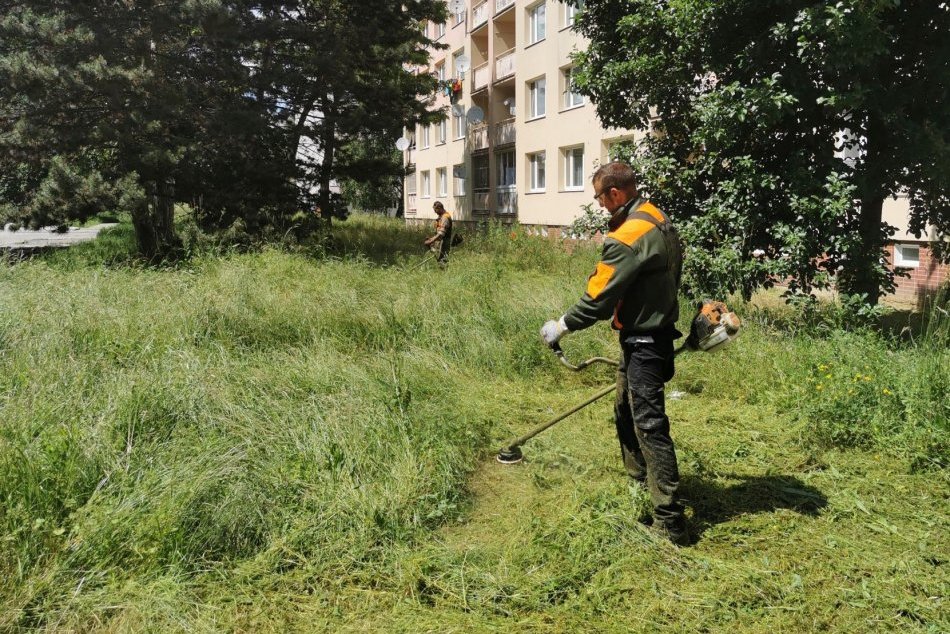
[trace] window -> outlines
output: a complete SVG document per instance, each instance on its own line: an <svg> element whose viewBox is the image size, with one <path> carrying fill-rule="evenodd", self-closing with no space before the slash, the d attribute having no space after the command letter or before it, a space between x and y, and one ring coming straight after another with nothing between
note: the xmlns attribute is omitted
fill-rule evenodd
<svg viewBox="0 0 950 634"><path fill-rule="evenodd" d="M542 1L542 3L528 9L529 15L529 45L545 39L546 32L545 19L545 5Z"/></svg>
<svg viewBox="0 0 950 634"><path fill-rule="evenodd" d="M919 245L907 244L895 244L894 249L894 263L896 267L915 268L920 267L920 249Z"/></svg>
<svg viewBox="0 0 950 634"><path fill-rule="evenodd" d="M565 5L565 21L564 23L565 27L573 26L578 12L584 8L584 0L579 0L577 3L578 7L570 4Z"/></svg>
<svg viewBox="0 0 950 634"><path fill-rule="evenodd" d="M573 78L573 68L570 67L563 70L564 90L564 105L565 109L580 106L584 104L584 96L574 91Z"/></svg>
<svg viewBox="0 0 950 634"><path fill-rule="evenodd" d="M420 196L424 198L429 198L431 195L431 180L429 171L422 171L420 174L421 179L421 183L420 190L421 188Z"/></svg>
<svg viewBox="0 0 950 634"><path fill-rule="evenodd" d="M438 39L445 35L446 27L446 23L439 23L435 25L435 38L433 39Z"/></svg>
<svg viewBox="0 0 950 634"><path fill-rule="evenodd" d="M498 170L498 187L510 187L515 185L515 156L514 151L506 151L498 154L496 158Z"/></svg>
<svg viewBox="0 0 950 634"><path fill-rule="evenodd" d="M546 81L544 77L528 83L529 103L529 118L536 118L544 116L546 111L545 96Z"/></svg>
<svg viewBox="0 0 950 634"><path fill-rule="evenodd" d="M436 65L435 70L437 79L441 81L445 81L446 75L445 62L443 62Z"/></svg>
<svg viewBox="0 0 950 634"><path fill-rule="evenodd" d="M447 180L447 172L446 168L437 168L436 172L437 180L437 189L439 197L443 197L447 196L448 185Z"/></svg>
<svg viewBox="0 0 950 634"><path fill-rule="evenodd" d="M564 149L565 165L565 189L575 191L583 190L584 186L584 149L582 145L578 147Z"/></svg>
<svg viewBox="0 0 950 634"><path fill-rule="evenodd" d="M427 149L430 145L430 130L428 125L422 125L420 130L421 134L420 149Z"/></svg>
<svg viewBox="0 0 950 634"><path fill-rule="evenodd" d="M464 112L461 114L457 114L453 113L453 122L454 138L457 140L464 138L466 131L466 118Z"/></svg>
<svg viewBox="0 0 950 634"><path fill-rule="evenodd" d="M438 143L443 145L446 141L447 137L447 120L444 119L438 123Z"/></svg>
<svg viewBox="0 0 950 634"><path fill-rule="evenodd" d="M473 180L474 178L473 190L476 192L480 190L487 190L489 186L489 167L487 154L472 156Z"/></svg>
<svg viewBox="0 0 950 634"><path fill-rule="evenodd" d="M454 25L460 24L464 21L466 12L465 5L460 3L461 10L457 13L454 14Z"/></svg>
<svg viewBox="0 0 950 634"><path fill-rule="evenodd" d="M529 155L530 187L530 191L535 192L545 191L545 152L539 152Z"/></svg>
<svg viewBox="0 0 950 634"><path fill-rule="evenodd" d="M465 171L464 164L457 164L453 166L454 188L454 196L464 196L466 193Z"/></svg>

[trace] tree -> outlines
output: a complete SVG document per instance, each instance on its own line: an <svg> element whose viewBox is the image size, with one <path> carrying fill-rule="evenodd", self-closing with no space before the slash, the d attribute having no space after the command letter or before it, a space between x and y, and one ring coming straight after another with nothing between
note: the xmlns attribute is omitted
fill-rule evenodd
<svg viewBox="0 0 950 634"><path fill-rule="evenodd" d="M930 224L942 235L950 233L950 42L950 9L947 4L922 0L842 0L835 2L771 0L609 0L587 3L576 27L591 41L588 49L577 54L577 87L592 99L605 126L653 129L632 158L648 191L680 221L687 244L689 278L695 289L750 292L773 279L790 279L792 292L806 292L834 281L843 292L864 296L872 304L893 284L893 274L885 267L883 247L892 229L882 222L882 205L887 196L907 191L911 206L910 229L920 236ZM948 258L943 242L935 243L937 255Z"/></svg>
<svg viewBox="0 0 950 634"><path fill-rule="evenodd" d="M261 8L264 22L273 33L268 46L259 50L260 75L270 83L264 90L291 119L291 156L297 156L303 143L313 147L301 160L304 179L316 192L316 200L327 222L341 211L330 191L331 182L340 178L371 179L353 174L356 166L341 159L341 149L353 143L366 143L365 139L381 137L391 144L404 126L437 121L445 114L429 110L437 82L433 76L416 71L428 63L429 47L438 47L421 28L428 21L440 22L446 19L445 3L438 0L409 0L396 3L385 0L367 0L358 3L341 0L298 0L294 2L276 2Z"/></svg>
<svg viewBox="0 0 950 634"><path fill-rule="evenodd" d="M435 0L344 2L340 0L203 0L199 2L38 0L30 3L0 0L0 169L18 176L4 181L0 202L8 217L32 224L83 218L103 207L125 204L131 212L141 252L151 259L174 253L179 243L174 227L173 204L190 202L203 229L236 227L258 234L287 222L300 205L318 202L326 212L342 206L330 192L330 182L367 164L365 156L347 153L355 162L340 159L339 148L366 139L396 138L402 126L445 116L428 110L437 80L416 70L428 61L428 47L435 45L419 26L427 21L445 19L445 3ZM299 149L306 140L315 152L303 156Z"/></svg>
<svg viewBox="0 0 950 634"><path fill-rule="evenodd" d="M163 258L179 248L172 211L176 202L200 203L220 218L234 215L238 204L294 203L297 191L286 187L294 168L293 161L276 161L272 149L286 145L285 134L262 103L250 92L252 71L244 61L256 43L251 33L256 18L251 2L218 1L164 3L153 0L128 2L43 0L29 3L0 1L0 116L0 153L7 164L26 165L45 176L38 186L20 194L17 212L22 220L31 224L83 219L103 206L122 204L130 211L140 251L148 258Z"/></svg>
<svg viewBox="0 0 950 634"><path fill-rule="evenodd" d="M371 212L384 212L393 208L399 209L405 172L401 153L395 149L392 139L396 134L383 135L355 140L341 148L340 161L341 190L344 200L359 209Z"/></svg>

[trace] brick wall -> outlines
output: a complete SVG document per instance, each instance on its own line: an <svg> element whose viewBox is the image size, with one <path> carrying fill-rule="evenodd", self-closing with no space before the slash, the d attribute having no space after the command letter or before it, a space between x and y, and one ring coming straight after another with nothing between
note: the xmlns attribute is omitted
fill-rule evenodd
<svg viewBox="0 0 950 634"><path fill-rule="evenodd" d="M921 299L934 291L950 279L950 266L940 263L933 258L927 243L903 242L887 246L890 267L895 265L895 251L899 245L913 245L919 248L919 266L907 269L910 277L896 277L896 291L887 298L902 302L919 304Z"/></svg>

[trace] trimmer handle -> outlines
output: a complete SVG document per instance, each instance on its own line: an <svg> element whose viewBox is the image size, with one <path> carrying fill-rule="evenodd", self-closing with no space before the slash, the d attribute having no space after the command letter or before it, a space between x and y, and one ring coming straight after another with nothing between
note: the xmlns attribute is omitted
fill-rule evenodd
<svg viewBox="0 0 950 634"><path fill-rule="evenodd" d="M550 345L551 350L555 353L561 363L573 371L579 371L594 363L600 362L609 364L616 367L619 366L619 360L611 359L604 357L594 357L586 360L576 365L572 364L566 357L559 343L556 342Z"/></svg>

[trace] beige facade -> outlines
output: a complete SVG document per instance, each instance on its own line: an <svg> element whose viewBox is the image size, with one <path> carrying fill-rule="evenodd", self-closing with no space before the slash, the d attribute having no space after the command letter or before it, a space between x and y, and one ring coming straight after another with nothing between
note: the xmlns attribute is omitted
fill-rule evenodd
<svg viewBox="0 0 950 634"><path fill-rule="evenodd" d="M465 3L464 12L450 16L447 25L428 25L429 34L448 47L433 54L429 71L446 80L461 79L461 92L449 88L438 95L434 106L447 109L450 118L442 125L420 126L406 134L413 143L404 158L412 170L404 183L406 219L433 219L432 203L440 200L455 218L464 220L503 219L527 225L564 226L582 213L582 205L594 202L590 174L607 159L610 144L635 136L628 130L603 130L588 99L570 91L571 52L584 47L586 41L572 30L573 9L555 0L490 0ZM457 66L460 58L470 59L468 71L462 72Z"/></svg>

